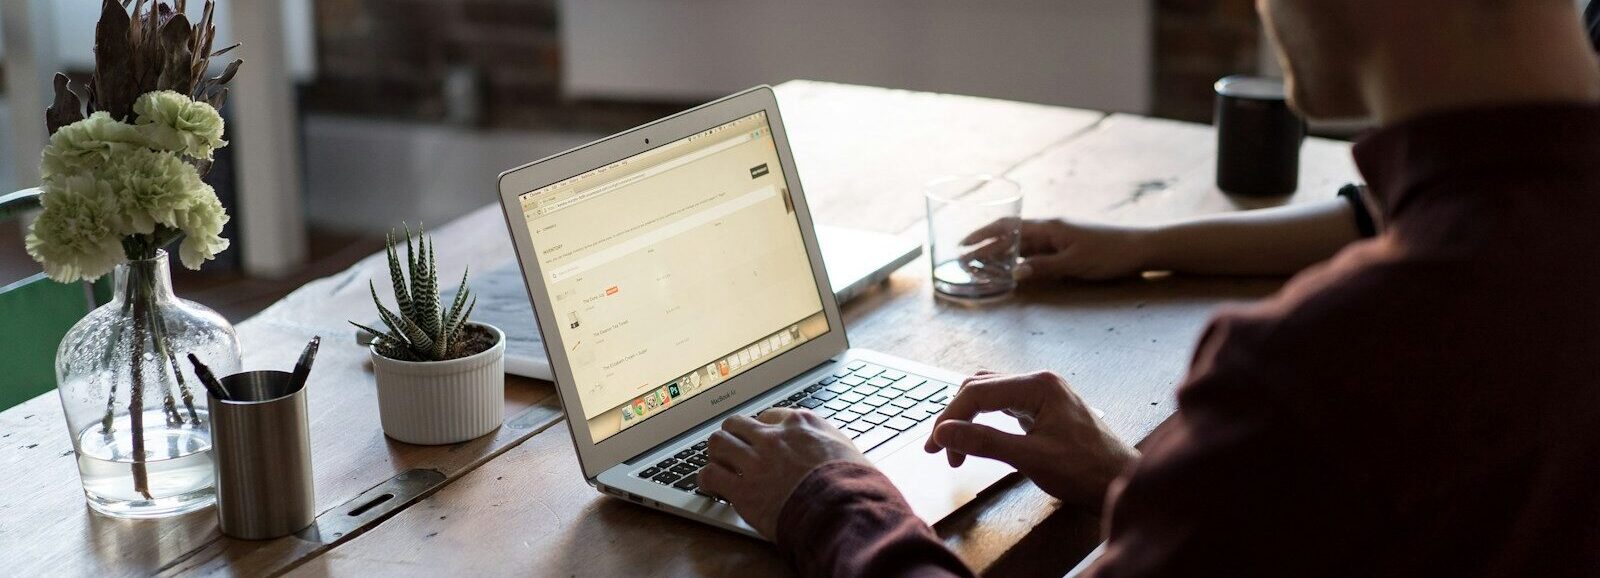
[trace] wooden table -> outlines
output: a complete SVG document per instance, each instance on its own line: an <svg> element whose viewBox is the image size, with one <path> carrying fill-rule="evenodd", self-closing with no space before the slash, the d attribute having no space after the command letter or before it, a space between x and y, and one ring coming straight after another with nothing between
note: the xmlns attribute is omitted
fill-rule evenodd
<svg viewBox="0 0 1600 578"><path fill-rule="evenodd" d="M311 335L329 336L309 385L319 523L301 535L257 543L220 537L211 509L163 521L122 521L94 515L85 507L58 399L50 393L0 414L0 541L7 572L19 575L169 575L195 572L244 575L489 574L605 576L618 575L783 575L789 572L766 544L601 496L583 482L551 384L525 379L507 379L507 425L491 436L452 446L422 447L390 441L381 434L367 352L349 342L345 319L370 317L366 282L388 283L381 255L374 255L336 276L312 282L238 327L249 368L286 368ZM921 238L920 182L955 171L1007 174L1023 183L1029 216L1067 215L1123 223L1152 223L1191 215L1247 208L1213 188L1214 132L1200 125L994 100L797 81L777 87L800 173L818 221ZM888 284L843 308L852 344L964 371L1052 369L1065 374L1125 440L1141 440L1173 412L1173 396L1201 327L1218 304L1269 295L1281 280L1166 278L1024 290L1008 302L971 309L932 299L925 260L898 271ZM935 528L968 563L990 575L1061 575L1098 542L1098 519L1064 507L1015 474ZM498 207L489 206L435 230L442 277L503 265L513 257ZM1304 149L1300 193L1288 201L1331 198L1339 184L1357 179L1346 143L1310 139ZM384 492L398 496L360 517L347 513Z"/></svg>

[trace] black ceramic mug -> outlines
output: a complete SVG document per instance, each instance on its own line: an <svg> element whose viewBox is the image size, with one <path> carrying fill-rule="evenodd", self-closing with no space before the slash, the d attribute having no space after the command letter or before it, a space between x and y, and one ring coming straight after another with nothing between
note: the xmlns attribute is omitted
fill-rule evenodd
<svg viewBox="0 0 1600 578"><path fill-rule="evenodd" d="M1291 194L1297 189L1300 149L1305 136L1305 124L1287 105L1283 83L1279 79L1245 76L1229 76L1215 83L1216 98L1215 121L1218 138L1216 177L1218 187L1226 193L1249 196L1283 196Z"/></svg>

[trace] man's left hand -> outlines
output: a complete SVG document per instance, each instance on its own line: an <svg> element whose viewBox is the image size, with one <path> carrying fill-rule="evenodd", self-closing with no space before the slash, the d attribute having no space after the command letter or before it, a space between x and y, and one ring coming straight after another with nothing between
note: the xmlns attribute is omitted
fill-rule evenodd
<svg viewBox="0 0 1600 578"><path fill-rule="evenodd" d="M707 454L711 462L698 474L702 489L728 500L739 514L758 532L770 539L776 539L776 526L783 507L796 488L813 469L826 463L838 461L853 461L866 465L870 464L847 437L811 411L778 408L764 411L755 419L737 415L725 421L722 430L713 433L708 440Z"/></svg>

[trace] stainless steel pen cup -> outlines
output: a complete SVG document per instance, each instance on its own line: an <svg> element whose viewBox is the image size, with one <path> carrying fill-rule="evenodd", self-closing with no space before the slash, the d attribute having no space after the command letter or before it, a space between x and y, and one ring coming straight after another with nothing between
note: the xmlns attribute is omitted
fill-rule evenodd
<svg viewBox="0 0 1600 578"><path fill-rule="evenodd" d="M220 379L231 399L223 400L210 396L212 448L216 479L217 509L221 531L231 537L256 540L282 537L306 528L315 521L315 506L305 387L292 388L292 374L278 371L255 371L231 375Z"/></svg>

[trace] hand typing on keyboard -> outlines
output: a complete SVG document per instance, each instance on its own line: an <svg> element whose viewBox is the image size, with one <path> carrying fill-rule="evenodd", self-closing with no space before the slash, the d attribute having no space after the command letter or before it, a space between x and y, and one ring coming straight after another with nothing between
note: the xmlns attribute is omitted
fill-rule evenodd
<svg viewBox="0 0 1600 578"><path fill-rule="evenodd" d="M1061 376L1048 372L1014 375L981 372L967 379L948 408L937 418L934 432L924 447L930 453L944 449L951 465L958 468L969 454L1009 463L1045 491L1066 502L1095 509L1102 508L1108 485L1138 453L1111 433ZM1027 434L1019 436L971 421L980 413L1002 411L1017 417Z"/></svg>
<svg viewBox="0 0 1600 578"><path fill-rule="evenodd" d="M698 474L702 490L725 498L752 527L768 538L775 538L775 527L783 506L800 482L817 466L834 461L853 461L870 464L848 437L817 414L810 411L776 408L767 410L756 419L740 416L731 417L708 440L707 454L710 461Z"/></svg>
<svg viewBox="0 0 1600 578"><path fill-rule="evenodd" d="M950 402L952 385L860 361L855 361L834 369L831 373L775 402L771 407L804 410L823 419L851 441L859 452L868 453L937 415ZM701 485L701 470L710 463L706 455L708 440L684 445L680 450L656 463L637 470L634 475L686 492L718 498Z"/></svg>

